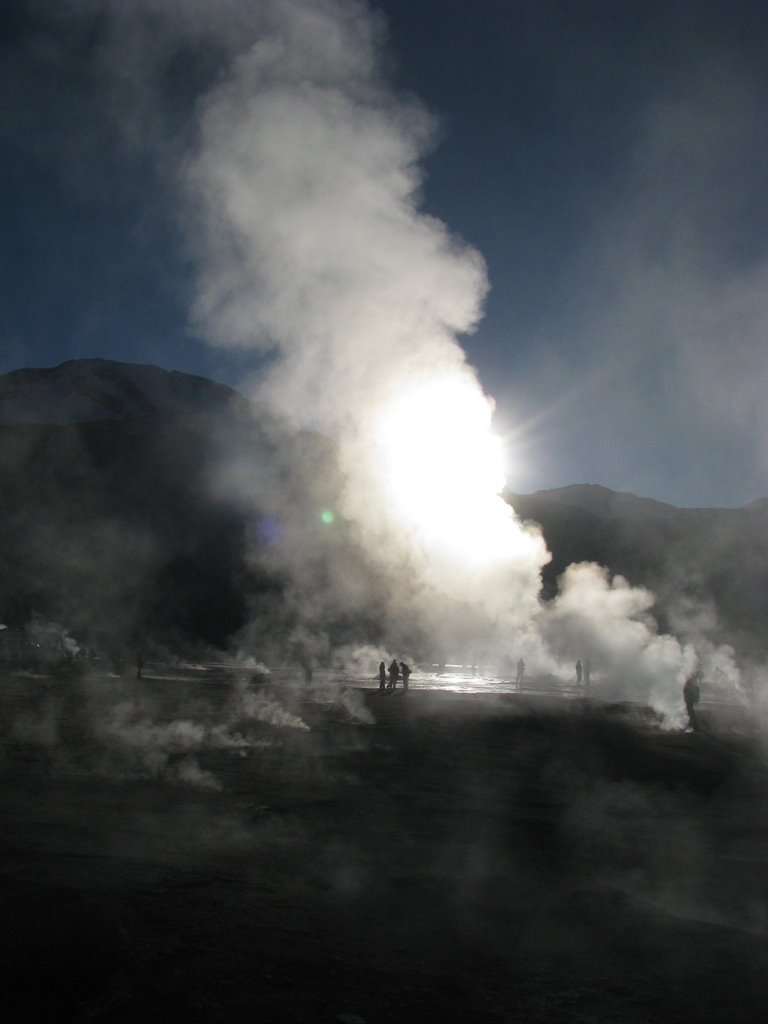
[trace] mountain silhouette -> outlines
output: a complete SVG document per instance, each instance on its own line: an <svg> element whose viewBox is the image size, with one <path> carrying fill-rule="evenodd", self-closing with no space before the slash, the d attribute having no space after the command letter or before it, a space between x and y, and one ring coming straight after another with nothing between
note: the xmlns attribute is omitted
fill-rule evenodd
<svg viewBox="0 0 768 1024"><path fill-rule="evenodd" d="M20 369L0 376L0 424L39 424L58 425L109 420L127 420L168 413L206 415L226 414L235 411L245 413L249 403L236 391L202 377L162 369L157 366L116 362L104 359L83 359L68 361L56 367L43 369Z"/></svg>
<svg viewBox="0 0 768 1024"><path fill-rule="evenodd" d="M154 367L89 358L48 369L22 369L0 376L0 483L4 513L0 523L0 622L21 628L34 619L57 622L85 643L112 650L118 658L148 638L174 649L223 648L258 636L259 648L284 646L302 625L297 607L311 605L316 626L336 642L364 636L377 643L383 587L352 526L337 520L332 531L322 524L320 510L336 506L343 486L331 441L315 433L295 430L233 390L206 379ZM753 656L766 655L762 613L768 594L768 498L739 509L684 509L590 483L505 497L522 519L539 523L553 558L543 573L543 598L555 596L558 577L571 562L593 561L656 594L654 613L661 628L684 638L692 616L706 615L711 636Z"/></svg>
<svg viewBox="0 0 768 1024"><path fill-rule="evenodd" d="M557 579L570 562L595 561L632 582L649 588L656 596L654 613L662 630L684 635L687 618L707 614L711 638L732 644L740 651L761 658L767 649L763 626L765 601L768 596L768 502L764 498L741 508L681 508L591 484L538 491L528 495L507 493L506 498L521 518L539 523L553 559L543 572L543 596L550 597L557 592Z"/></svg>

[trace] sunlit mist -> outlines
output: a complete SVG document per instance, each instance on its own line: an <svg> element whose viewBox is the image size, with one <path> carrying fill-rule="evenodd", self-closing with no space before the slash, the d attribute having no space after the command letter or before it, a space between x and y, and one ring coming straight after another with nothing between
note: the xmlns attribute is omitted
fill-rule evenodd
<svg viewBox="0 0 768 1024"><path fill-rule="evenodd" d="M484 567L514 557L522 540L511 511L499 495L505 484L503 468L504 457L500 439L491 430L492 404L469 374L452 372L403 386L385 405L376 419L375 434L384 489L399 517L414 530L423 546L433 553L469 567Z"/></svg>

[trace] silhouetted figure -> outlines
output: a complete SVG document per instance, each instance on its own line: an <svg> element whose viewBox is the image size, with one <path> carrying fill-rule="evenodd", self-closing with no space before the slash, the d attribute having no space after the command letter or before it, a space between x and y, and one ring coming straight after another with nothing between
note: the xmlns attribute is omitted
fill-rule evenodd
<svg viewBox="0 0 768 1024"><path fill-rule="evenodd" d="M516 675L515 682L518 688L521 688L524 681L525 663L522 657L517 661L516 670Z"/></svg>
<svg viewBox="0 0 768 1024"><path fill-rule="evenodd" d="M411 674L411 670L407 663L401 661L400 665L400 669L402 677L403 687L404 692L407 692L409 684L409 679Z"/></svg>
<svg viewBox="0 0 768 1024"><path fill-rule="evenodd" d="M385 661L381 661L379 667L379 691L381 692L385 691L386 687L386 683L387 673Z"/></svg>
<svg viewBox="0 0 768 1024"><path fill-rule="evenodd" d="M583 671L584 681L585 687L590 688L591 672L591 662L589 658L586 658L583 664Z"/></svg>
<svg viewBox="0 0 768 1024"><path fill-rule="evenodd" d="M683 696L689 721L690 728L694 731L699 731L699 722L695 707L699 703L701 694L699 684L701 680L701 672L697 670L686 679L683 689Z"/></svg>
<svg viewBox="0 0 768 1024"><path fill-rule="evenodd" d="M144 659L143 652L139 651L136 656L136 679L141 681L142 677L143 668L145 663Z"/></svg>
<svg viewBox="0 0 768 1024"><path fill-rule="evenodd" d="M308 656L304 655L300 661L301 667L303 671L305 683L311 683L313 676L313 668L311 660Z"/></svg>
<svg viewBox="0 0 768 1024"><path fill-rule="evenodd" d="M397 661L393 659L389 667L389 681L387 689L390 691L395 691L399 675L399 667Z"/></svg>
<svg viewBox="0 0 768 1024"><path fill-rule="evenodd" d="M582 664L580 659L578 659L575 666L577 687L582 685Z"/></svg>

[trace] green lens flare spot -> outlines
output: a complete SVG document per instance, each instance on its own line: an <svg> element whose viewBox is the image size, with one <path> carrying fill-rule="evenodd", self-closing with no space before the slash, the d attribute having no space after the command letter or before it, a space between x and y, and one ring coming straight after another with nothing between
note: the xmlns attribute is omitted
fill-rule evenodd
<svg viewBox="0 0 768 1024"><path fill-rule="evenodd" d="M329 510L323 510L320 515L321 520L324 524L329 525L333 523L335 518L334 513Z"/></svg>

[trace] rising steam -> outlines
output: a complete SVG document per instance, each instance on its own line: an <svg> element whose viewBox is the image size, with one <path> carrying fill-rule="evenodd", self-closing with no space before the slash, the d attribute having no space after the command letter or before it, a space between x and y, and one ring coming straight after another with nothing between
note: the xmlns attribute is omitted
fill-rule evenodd
<svg viewBox="0 0 768 1024"><path fill-rule="evenodd" d="M166 62L174 52L208 46L216 55L218 74L207 76L197 101L194 140L170 161L176 165L188 251L197 275L191 317L196 331L212 343L251 353L260 370L252 391L297 426L325 433L337 444L343 484L335 512L376 567L389 627L421 619L442 643L464 643L498 658L523 656L542 670L558 671L587 654L627 692L653 700L673 715L679 715L681 684L696 655L658 632L649 614L652 596L587 565L567 571L559 598L549 607L540 602L541 569L550 559L537 526L520 523L499 494L504 485L502 452L492 429L493 408L457 339L477 326L488 283L482 256L423 210L421 161L434 138L434 121L418 102L393 92L381 72L383 24L360 0L282 0L256 4L142 3L112 17L141 56L141 65ZM293 533L290 568L300 574L304 558L299 532ZM146 47L136 45L136 11L144 17ZM342 586L339 556L326 587ZM360 576L350 572L343 586L354 595Z"/></svg>
<svg viewBox="0 0 768 1024"><path fill-rule="evenodd" d="M420 581L453 598L490 603L496 616L511 605L499 589L500 576L511 574L535 602L540 568L548 558L538 533L522 528L498 494L504 485L501 449L491 430L492 402L486 397L456 338L475 327L487 285L483 261L476 251L450 235L444 224L419 211L421 178L418 163L430 141L431 120L416 103L402 101L385 88L379 76L376 23L360 4L280 4L268 31L234 61L229 74L201 103L200 144L186 168L186 183L196 203L199 277L196 322L214 342L270 352L274 360L259 386L260 393L298 424L328 433L337 440L347 484L340 512L362 528L371 551L385 551L388 563L405 556Z"/></svg>
<svg viewBox="0 0 768 1024"><path fill-rule="evenodd" d="M499 495L504 483L500 445L492 430L493 401L485 395L456 338L476 326L487 286L483 258L422 210L420 162L432 135L432 120L418 104L395 95L380 77L380 26L361 3L338 0L321 4L293 0L275 6L250 47L239 52L222 79L199 103L199 139L184 168L184 187L193 207L192 234L199 281L193 315L198 328L214 343L252 350L270 358L257 392L297 424L327 433L337 441L346 484L338 511L358 528L370 553L387 567L407 566L411 594L433 606L427 618L455 623L456 602L472 608L475 637L464 640L497 653L519 651L552 669L587 651L627 690L653 700L674 717L680 712L679 687L695 656L669 637L658 637L648 613L653 597L622 582L611 584L597 567L574 568L564 577L562 594L551 609L539 604L540 572L549 557L537 528L521 524Z"/></svg>

